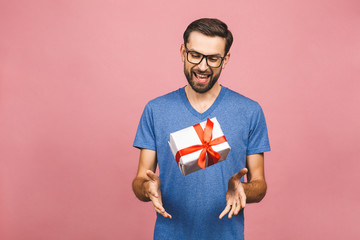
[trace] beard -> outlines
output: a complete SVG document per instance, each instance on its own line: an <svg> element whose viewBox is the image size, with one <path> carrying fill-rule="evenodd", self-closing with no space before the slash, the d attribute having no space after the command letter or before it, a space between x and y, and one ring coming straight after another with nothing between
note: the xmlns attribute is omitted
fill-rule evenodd
<svg viewBox="0 0 360 240"><path fill-rule="evenodd" d="M196 66L193 67L189 69L187 69L185 63L184 66L184 73L186 77L189 84L195 92L200 93L204 93L210 90L214 86L218 79L220 75L222 69L220 67L220 71L218 74L214 75L214 74L211 68L210 68L206 71L204 71L196 70ZM193 78L196 78L197 74L209 75L209 79L207 82L203 83L197 81Z"/></svg>

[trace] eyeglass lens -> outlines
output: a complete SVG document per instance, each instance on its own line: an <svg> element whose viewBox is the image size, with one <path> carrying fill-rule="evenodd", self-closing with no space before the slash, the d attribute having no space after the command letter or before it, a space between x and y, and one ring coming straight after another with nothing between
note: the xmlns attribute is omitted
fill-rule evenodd
<svg viewBox="0 0 360 240"><path fill-rule="evenodd" d="M218 56L214 55L212 55L206 56L197 52L192 51L188 51L187 56L189 62L193 64L199 64L203 59L205 56L208 66L217 68L218 67L220 66L222 62L222 58Z"/></svg>

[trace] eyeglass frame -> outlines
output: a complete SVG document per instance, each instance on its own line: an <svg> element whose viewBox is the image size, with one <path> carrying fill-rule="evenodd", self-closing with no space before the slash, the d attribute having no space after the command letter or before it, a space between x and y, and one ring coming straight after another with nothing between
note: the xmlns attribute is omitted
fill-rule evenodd
<svg viewBox="0 0 360 240"><path fill-rule="evenodd" d="M185 45L186 55L187 53L186 57L187 61L192 64L196 64L196 65L201 63L205 56L206 59L206 63L208 67L213 68L217 68L221 67L222 64L225 57L226 56L222 57L220 56L215 54L209 55L206 55L193 50L189 51ZM200 59L199 63L194 63L190 62L188 58L188 54L189 52L193 52L203 56L202 57L201 60ZM218 67L213 67L208 64L208 57L211 56L209 57L214 56L216 56L221 58L221 61Z"/></svg>

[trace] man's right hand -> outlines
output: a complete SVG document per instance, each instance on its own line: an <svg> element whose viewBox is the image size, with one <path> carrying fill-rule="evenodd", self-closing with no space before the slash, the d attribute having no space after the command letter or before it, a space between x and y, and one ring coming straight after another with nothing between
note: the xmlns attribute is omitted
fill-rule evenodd
<svg viewBox="0 0 360 240"><path fill-rule="evenodd" d="M145 195L147 197L152 201L155 211L162 215L166 218L170 218L171 220L172 216L171 215L167 213L163 207L161 196L160 186L161 184L160 179L155 173L150 170L147 170L146 173L150 180L149 180L144 183Z"/></svg>

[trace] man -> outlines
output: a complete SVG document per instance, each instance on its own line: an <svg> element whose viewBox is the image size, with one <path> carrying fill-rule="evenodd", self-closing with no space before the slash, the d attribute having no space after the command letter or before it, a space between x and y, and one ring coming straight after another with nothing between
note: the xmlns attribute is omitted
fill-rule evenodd
<svg viewBox="0 0 360 240"><path fill-rule="evenodd" d="M153 239L244 239L244 217L243 210L246 203L259 202L265 195L267 187L264 175L264 157L263 152L270 151L267 130L264 115L259 104L219 84L218 80L230 57L230 49L233 39L232 35L226 24L216 19L199 19L190 24L184 33L184 42L180 49L181 58L184 63L184 72L188 82L186 86L175 91L150 101L146 106L142 115L134 142L134 146L141 149L137 175L133 182L133 191L138 198L143 201L152 201L157 217ZM231 148L226 160L185 176L182 175L172 154L168 144L170 133L177 131L204 121L211 117L216 117ZM160 177L154 173L158 164ZM243 175L247 175L247 183L243 182ZM222 218L227 214L229 218Z"/></svg>

